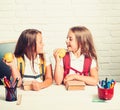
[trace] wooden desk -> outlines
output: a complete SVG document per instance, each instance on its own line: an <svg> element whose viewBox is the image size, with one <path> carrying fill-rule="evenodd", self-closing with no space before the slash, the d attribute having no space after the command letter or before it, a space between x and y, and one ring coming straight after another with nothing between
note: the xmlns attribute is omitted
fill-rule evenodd
<svg viewBox="0 0 120 110"><path fill-rule="evenodd" d="M0 86L0 110L120 110L120 83L116 83L114 91L114 94L113 99L105 102L93 102L94 99L97 99L97 87L95 86L86 86L85 90L73 91L67 91L63 85L58 86L53 84L53 85L45 89L43 89L39 91L24 91L20 89L17 89L18 94L22 94L22 101L20 105L16 105L16 102L18 101L11 102L5 101L5 90L4 86Z"/></svg>

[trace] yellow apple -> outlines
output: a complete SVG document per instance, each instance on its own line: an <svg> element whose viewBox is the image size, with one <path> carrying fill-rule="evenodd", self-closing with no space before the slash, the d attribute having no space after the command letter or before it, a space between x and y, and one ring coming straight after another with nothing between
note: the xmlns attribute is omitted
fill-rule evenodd
<svg viewBox="0 0 120 110"><path fill-rule="evenodd" d="M59 52L59 57L62 58L65 56L66 52L67 51L63 48L61 48Z"/></svg>
<svg viewBox="0 0 120 110"><path fill-rule="evenodd" d="M5 53L3 57L4 60L9 63L13 61L14 57L14 55L12 53L8 52L9 53Z"/></svg>

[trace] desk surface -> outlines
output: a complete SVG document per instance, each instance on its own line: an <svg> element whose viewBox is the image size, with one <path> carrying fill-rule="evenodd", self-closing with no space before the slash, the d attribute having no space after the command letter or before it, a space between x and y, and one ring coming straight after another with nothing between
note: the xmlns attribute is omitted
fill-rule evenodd
<svg viewBox="0 0 120 110"><path fill-rule="evenodd" d="M85 90L71 91L67 91L63 85L58 86L53 84L53 85L47 88L43 89L39 91L25 91L18 88L17 91L18 94L22 94L22 100L20 105L16 105L16 102L18 101L11 102L5 101L5 90L4 86L0 86L0 110L41 110L39 109L44 110L120 110L120 83L116 83L114 91L114 95L112 99L112 100L107 101L103 102L93 102L94 99L98 99L97 94L97 87L95 86L86 86Z"/></svg>

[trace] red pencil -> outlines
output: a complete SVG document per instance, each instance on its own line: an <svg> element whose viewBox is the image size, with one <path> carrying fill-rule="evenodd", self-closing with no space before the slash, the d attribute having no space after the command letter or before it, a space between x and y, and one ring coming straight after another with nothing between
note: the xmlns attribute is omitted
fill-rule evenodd
<svg viewBox="0 0 120 110"><path fill-rule="evenodd" d="M10 88L10 82L5 76L4 79L4 83L6 86L6 87Z"/></svg>

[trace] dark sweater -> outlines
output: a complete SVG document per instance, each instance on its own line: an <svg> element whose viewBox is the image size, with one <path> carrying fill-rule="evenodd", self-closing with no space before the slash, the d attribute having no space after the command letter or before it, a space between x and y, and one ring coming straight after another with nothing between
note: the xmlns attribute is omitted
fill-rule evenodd
<svg viewBox="0 0 120 110"><path fill-rule="evenodd" d="M5 75L9 80L11 75L11 71L9 67L10 66L7 66L1 59L0 61L0 79L3 78ZM0 81L0 86L2 84L1 79Z"/></svg>

